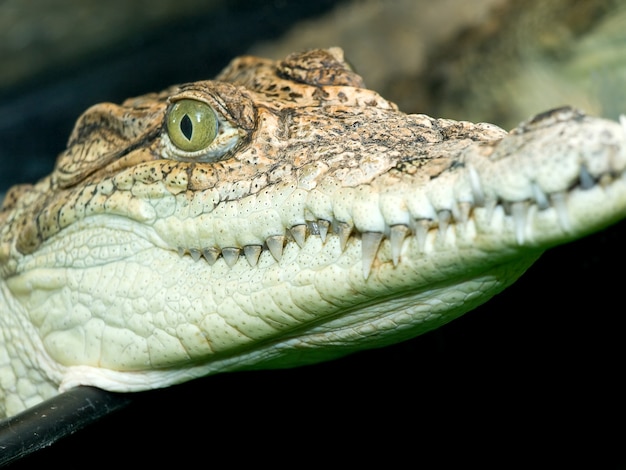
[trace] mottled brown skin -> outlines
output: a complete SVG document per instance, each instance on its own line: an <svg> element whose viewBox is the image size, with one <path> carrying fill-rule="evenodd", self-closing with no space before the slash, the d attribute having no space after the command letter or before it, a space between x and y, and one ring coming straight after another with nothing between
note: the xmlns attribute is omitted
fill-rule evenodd
<svg viewBox="0 0 626 470"><path fill-rule="evenodd" d="M0 217L3 226L0 263L8 263L8 246L17 234L17 248L22 254L32 253L45 240L73 222L76 214L96 212L104 208L108 195L97 189L107 181L115 188L119 184L133 184L129 181L118 182L120 173L133 167L132 178L145 184L163 180L173 193L218 188L221 201L239 198L258 191L277 180L296 174L314 159L316 163L323 162L323 152L333 157L347 152L396 154L398 158L386 164L385 170L394 163L405 167L400 156L415 154L406 147L415 143L440 143L442 137L456 147L463 138L489 141L494 135L467 123L432 120L433 128L426 127L420 122L408 122L395 106L373 91L365 89L361 77L352 72L340 53L318 50L308 53L304 61L297 53L278 63L253 57L238 58L214 80L172 87L158 94L154 93L127 100L120 106L108 103L93 106L79 118L68 142L68 148L59 156L53 173L36 186L21 186L10 189ZM162 161L169 156L162 139L164 118L168 105L179 96L202 97L241 131L241 142L218 162L207 164L192 162ZM451 164L443 144L441 162L424 147L423 160L412 158L409 165L428 169L432 178ZM354 160L335 165L329 160L329 173L343 173L338 180L353 185L363 179L357 169L367 160ZM275 135L255 133L258 125L270 115L282 126ZM180 174L187 175L183 185L177 182ZM19 199L20 210L14 210Z"/></svg>

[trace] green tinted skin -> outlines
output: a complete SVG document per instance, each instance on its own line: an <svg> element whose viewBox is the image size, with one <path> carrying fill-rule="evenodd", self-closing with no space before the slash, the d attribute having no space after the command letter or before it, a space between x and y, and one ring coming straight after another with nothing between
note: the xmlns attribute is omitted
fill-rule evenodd
<svg viewBox="0 0 626 470"><path fill-rule="evenodd" d="M201 150L209 146L218 134L218 121L214 111L209 105L201 101L185 99L175 103L171 108L168 114L167 123L167 128L168 134L173 144L180 149L187 152L193 152Z"/></svg>

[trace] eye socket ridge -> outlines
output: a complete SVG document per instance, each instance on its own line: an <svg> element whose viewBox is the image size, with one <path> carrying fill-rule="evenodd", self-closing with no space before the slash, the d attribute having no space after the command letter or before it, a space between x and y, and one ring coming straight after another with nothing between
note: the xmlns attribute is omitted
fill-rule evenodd
<svg viewBox="0 0 626 470"><path fill-rule="evenodd" d="M209 147L216 138L219 131L219 120L213 108L205 102L193 99L182 99L174 103L168 111L166 118L167 133L173 145L185 152L197 152Z"/></svg>

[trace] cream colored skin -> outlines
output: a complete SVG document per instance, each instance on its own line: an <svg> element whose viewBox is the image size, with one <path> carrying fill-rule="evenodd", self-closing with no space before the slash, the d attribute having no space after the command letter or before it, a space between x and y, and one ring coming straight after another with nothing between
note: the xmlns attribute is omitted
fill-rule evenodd
<svg viewBox="0 0 626 470"><path fill-rule="evenodd" d="M626 210L626 133L623 125L564 108L539 116L508 133L490 124L474 124L405 114L365 86L344 62L341 49L293 55L279 63L250 57L236 59L215 81L197 82L128 101L121 106L105 104L91 108L80 119L52 174L32 186L14 188L6 197L0 219L0 412L10 415L81 383L116 391L136 391L167 386L209 374L232 370L295 366L401 341L440 326L483 302L512 283L545 249L600 229L622 218ZM181 150L167 133L172 104L188 98L208 104L219 120L220 132L205 148L193 152Z"/></svg>

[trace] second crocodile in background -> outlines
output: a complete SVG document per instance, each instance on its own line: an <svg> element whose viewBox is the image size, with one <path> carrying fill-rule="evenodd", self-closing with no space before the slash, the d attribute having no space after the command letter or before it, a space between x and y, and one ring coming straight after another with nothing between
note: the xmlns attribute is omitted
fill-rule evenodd
<svg viewBox="0 0 626 470"><path fill-rule="evenodd" d="M546 249L601 229L626 216L626 132L623 124L591 117L567 107L540 114L509 133L495 126L405 114L365 85L344 61L342 50L337 48L294 54L279 62L250 57L235 59L215 80L191 83L125 101L122 105L97 104L81 116L51 175L32 185L14 187L7 195L0 216L0 412L12 414L81 383L115 391L136 391L162 387L222 371L297 366L401 341L440 326L491 298L518 278Z"/></svg>

